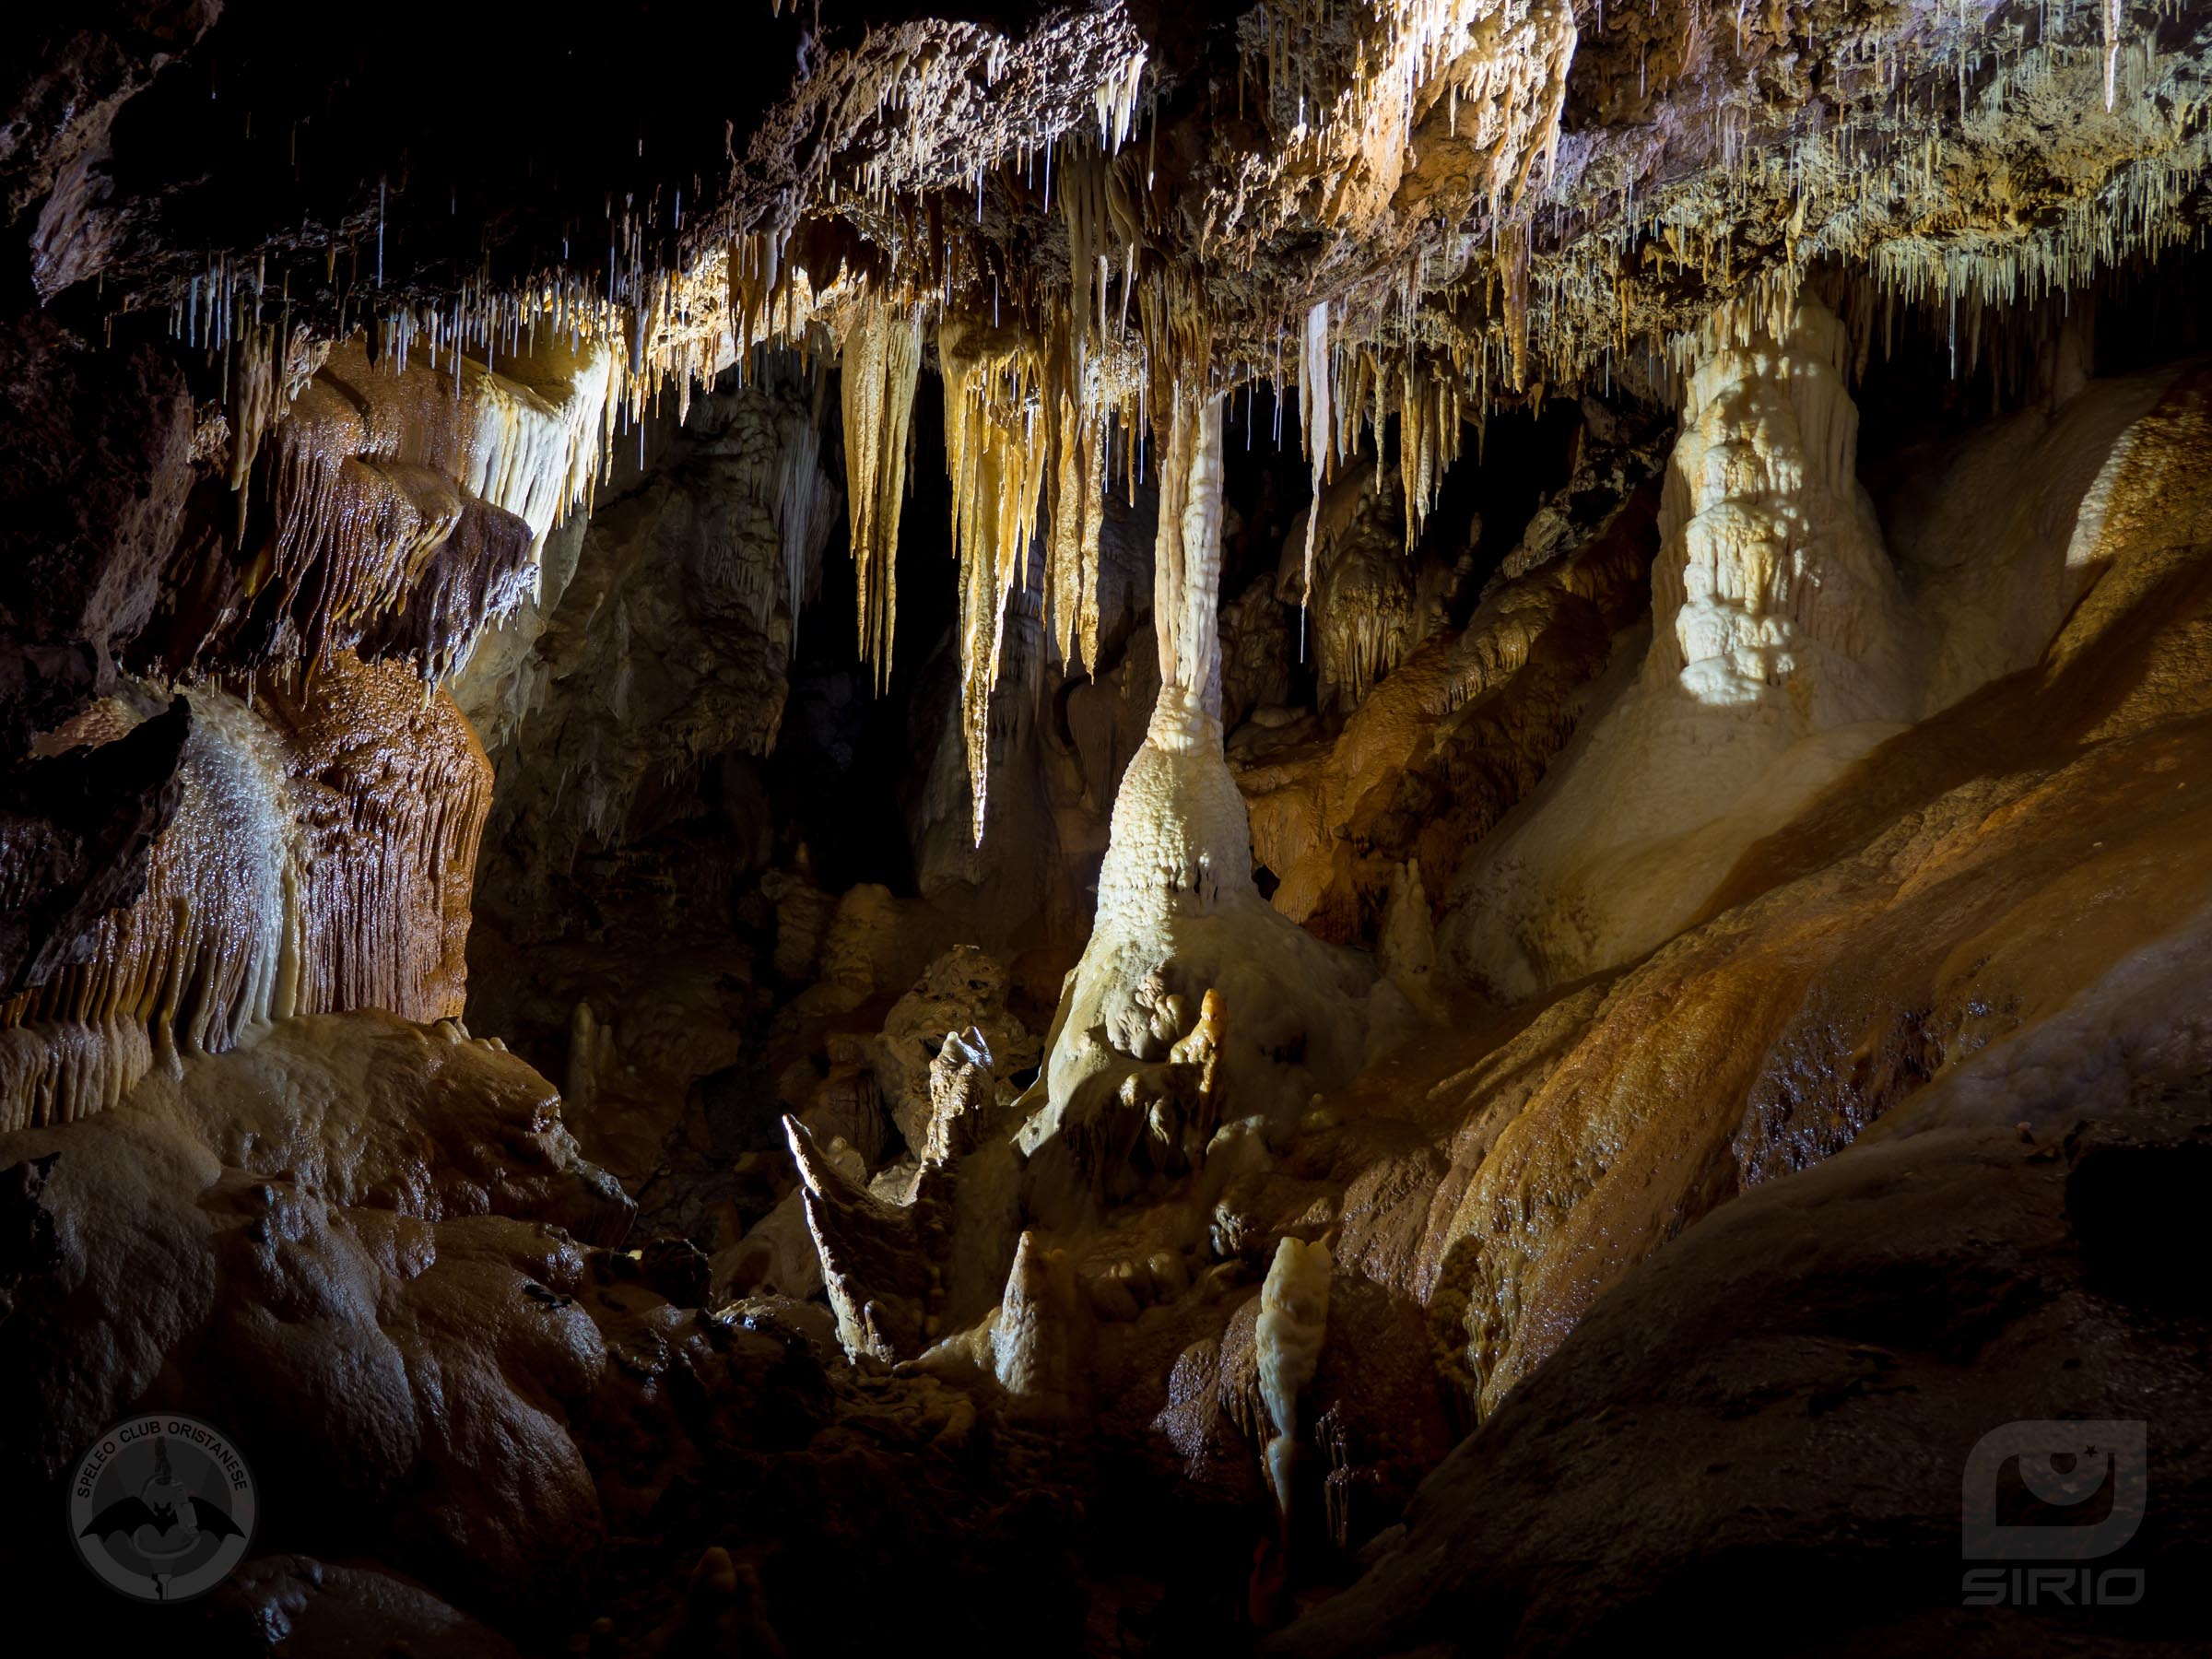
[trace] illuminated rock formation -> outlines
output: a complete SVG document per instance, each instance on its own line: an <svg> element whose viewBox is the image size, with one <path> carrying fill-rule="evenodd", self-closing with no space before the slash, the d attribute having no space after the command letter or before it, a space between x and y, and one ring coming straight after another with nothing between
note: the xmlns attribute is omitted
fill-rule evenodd
<svg viewBox="0 0 2212 1659"><path fill-rule="evenodd" d="M112 1105L157 1064L174 1073L182 1056L227 1050L273 1020L349 1008L379 1008L421 1021L460 1014L472 874L490 789L489 771L469 728L441 694L429 700L410 670L339 657L307 688L266 684L253 707L213 688L193 694L176 813L152 844L144 895L101 920L88 957L5 1005L0 1120L12 1127L66 1121ZM47 741L65 753L118 744L153 712L141 700L104 700Z"/></svg>
<svg viewBox="0 0 2212 1659"><path fill-rule="evenodd" d="M1808 300L1787 305L1771 320L1739 312L1717 317L1688 389L1662 502L1661 547L1653 571L1653 641L1635 680L1596 715L1565 764L1461 873L1452 897L1462 916L1445 944L1470 975L1513 999L1630 959L1666 937L1693 914L1748 843L1782 823L1917 708L1913 625L1854 470L1856 415L1842 382L1848 337L1827 310Z"/></svg>
<svg viewBox="0 0 2212 1659"><path fill-rule="evenodd" d="M1312 1379L1325 1335L1331 1259L1326 1244L1305 1244L1293 1238L1283 1239L1261 1291L1261 1309L1256 1328L1257 1362L1261 1394L1275 1430L1266 1445L1267 1467L1278 1508L1288 1516L1291 1500L1291 1477L1299 1427L1299 1394Z"/></svg>
<svg viewBox="0 0 2212 1659"><path fill-rule="evenodd" d="M1901 1100L1953 1072L2005 1122L2124 1096L2129 1081L2194 1048L2194 1020L2176 1021L2167 980L2201 926L2196 859L2160 853L2190 836L2196 786L2167 772L2136 772L2154 752L2193 772L2202 595L2192 570L2206 530L2194 461L2207 435L2202 381L2176 387L2132 429L2097 538L2098 582L2035 665L1888 742L1740 861L1697 925L1621 974L1552 1004L1493 1061L1513 1080L1501 1124L1422 1256L1437 1265L1430 1316L1462 1349L1463 1382L1486 1408L1535 1367L1619 1272L1732 1192L1834 1153ZM2062 1101L2036 1092L2048 1065L2068 1076ZM1583 1162L1594 1135L1616 1150L1600 1171ZM2124 925L2086 925L2111 905L2130 914Z"/></svg>
<svg viewBox="0 0 2212 1659"><path fill-rule="evenodd" d="M1220 1065L1231 1111L1280 1136L1316 1089L1347 1080L1362 1057L1365 966L1330 952L1270 910L1253 887L1246 813L1221 751L1216 612L1219 580L1220 407L1187 397L1178 399L1165 461L1153 610L1163 678L1145 743L1129 763L1117 794L1092 935L1055 1012L1037 1107L1020 1135L1030 1156L1066 1159L1072 1132L1104 1111L1136 1068L1162 1059L1194 1024L1202 996L1218 994L1230 1026ZM1107 1171L1069 1170L1060 1204L1080 1204Z"/></svg>

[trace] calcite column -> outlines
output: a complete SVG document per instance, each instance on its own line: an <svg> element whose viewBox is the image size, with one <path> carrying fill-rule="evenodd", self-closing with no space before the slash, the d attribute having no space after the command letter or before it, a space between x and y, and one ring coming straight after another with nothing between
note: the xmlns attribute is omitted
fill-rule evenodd
<svg viewBox="0 0 2212 1659"><path fill-rule="evenodd" d="M1075 1143L1112 1142L1091 1125L1118 1100L1142 1095L1194 1027L1209 989L1225 1013L1220 1111L1277 1136L1287 1132L1315 1089L1344 1082L1363 1059L1364 995L1373 975L1364 959L1323 945L1269 908L1253 885L1248 816L1223 754L1218 612L1221 566L1221 404L1216 398L1183 393L1172 406L1163 460L1153 610L1163 680L1146 739L1125 771L1115 800L1091 940L1064 992L1031 1116L1020 1135L1026 1149L1040 1154L1075 1125ZM1104 1172L1085 1169L1057 1183L1046 1173L1037 1196L1049 1213L1082 1187L1095 1199Z"/></svg>
<svg viewBox="0 0 2212 1659"><path fill-rule="evenodd" d="M1844 377L1849 344L1841 323L1814 300L1729 307L1709 323L1686 386L1680 432L1663 488L1660 551L1653 565L1652 639L1639 667L1512 824L1485 841L1459 874L1442 943L1457 969L1511 1001L1631 959L1665 939L1695 915L1747 845L1787 821L1821 788L1917 712L1917 630L1854 467L1857 417Z"/></svg>
<svg viewBox="0 0 2212 1659"><path fill-rule="evenodd" d="M1654 641L1644 668L1647 686L1705 706L1768 710L1778 735L1790 737L1857 720L1907 718L1912 703L1903 659L1902 598L1871 511L1854 476L1858 417L1844 377L1850 342L1841 323L1818 302L1804 299L1772 320L1744 311L1723 313L1687 387L1680 434L1668 468L1662 505L1663 552L1653 568Z"/></svg>

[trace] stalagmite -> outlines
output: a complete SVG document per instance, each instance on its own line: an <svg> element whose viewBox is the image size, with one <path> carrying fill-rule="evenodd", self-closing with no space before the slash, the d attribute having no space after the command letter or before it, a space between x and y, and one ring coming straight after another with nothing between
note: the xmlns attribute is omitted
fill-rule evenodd
<svg viewBox="0 0 2212 1659"><path fill-rule="evenodd" d="M1076 1416L1091 1403L1089 1351L1093 1335L1089 1306L1078 1285L1067 1252L1048 1247L1034 1230L1022 1231L1003 1299L992 1328L991 1350L994 1376L1025 1416L1064 1419Z"/></svg>
<svg viewBox="0 0 2212 1659"><path fill-rule="evenodd" d="M1654 632L1637 679L1594 724L1580 765L1532 801L1526 821L1486 844L1456 881L1454 901L1482 925L1464 923L1443 947L1496 989L1515 997L1626 959L1667 935L1695 911L1742 850L1913 712L1918 636L1855 470L1857 414L1844 385L1847 337L1833 315L1808 296L1759 313L1725 310L1710 324L1685 394L1682 426L1663 493L1661 555L1653 571Z"/></svg>
<svg viewBox="0 0 2212 1659"><path fill-rule="evenodd" d="M1288 1516L1298 1434L1298 1398L1316 1371L1326 1331L1333 1254L1327 1242L1306 1243L1288 1236L1279 1243L1263 1286L1255 1342L1260 1388L1274 1430L1264 1450L1268 1477L1280 1513Z"/></svg>
<svg viewBox="0 0 2212 1659"><path fill-rule="evenodd" d="M840 1341L850 1358L890 1361L912 1358L922 1350L931 1306L935 1236L942 1230L942 1201L935 1193L918 1193L912 1205L891 1206L871 1195L819 1146L797 1119L785 1115L782 1124L802 1181L806 1220L821 1259L828 1299L836 1317Z"/></svg>
<svg viewBox="0 0 2212 1659"><path fill-rule="evenodd" d="M1179 390L1168 413L1152 606L1162 682L1145 741L1121 780L1090 939L1063 994L1051 1045L1018 1140L1043 1170L1041 1204L1076 1214L1097 1200L1081 1149L1124 1090L1191 1030L1210 997L1231 1013L1218 1070L1219 1111L1282 1135L1315 1089L1347 1077L1361 1057L1368 964L1320 943L1270 909L1253 887L1247 816L1221 752L1218 609L1220 566L1221 409L1218 400Z"/></svg>

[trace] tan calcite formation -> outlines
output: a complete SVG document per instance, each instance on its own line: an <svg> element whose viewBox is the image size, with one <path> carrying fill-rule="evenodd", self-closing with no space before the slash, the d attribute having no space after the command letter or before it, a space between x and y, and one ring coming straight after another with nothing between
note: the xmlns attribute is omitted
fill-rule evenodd
<svg viewBox="0 0 2212 1659"><path fill-rule="evenodd" d="M1253 853L1277 876L1274 907L1322 938L1372 945L1394 883L1408 859L1418 860L1430 893L1441 898L1477 842L1535 785L1572 732L1619 633L1642 611L1653 532L1652 502L1633 496L1583 547L1489 592L1463 629L1441 635L1418 648L1360 703L1334 736L1271 744L1261 732L1241 735L1231 758L1252 817Z"/></svg>
<svg viewBox="0 0 2212 1659"><path fill-rule="evenodd" d="M859 306L840 360L851 543L859 598L858 630L861 654L872 665L879 690L887 683L891 667L897 588L895 565L915 387L923 353L920 312L873 296Z"/></svg>
<svg viewBox="0 0 2212 1659"><path fill-rule="evenodd" d="M490 795L490 771L470 728L443 692L429 695L409 667L362 664L345 653L330 661L311 685L270 680L251 705L213 687L194 691L179 813L153 846L146 894L102 920L93 956L0 1009L0 1122L13 1127L68 1120L112 1105L157 1065L173 1073L182 1056L229 1049L270 1023L303 1014L375 1007L425 1021L462 1012L473 865ZM151 710L141 700L115 699L97 706L56 740L111 741Z"/></svg>
<svg viewBox="0 0 2212 1659"><path fill-rule="evenodd" d="M963 722L968 763L973 839L982 842L987 817L992 698L1002 667L1008 596L1029 571L1048 468L1045 447L1034 440L1035 363L1017 330L987 330L959 319L947 319L936 339L944 378L946 454L951 487L952 538L959 563L959 636Z"/></svg>
<svg viewBox="0 0 2212 1659"><path fill-rule="evenodd" d="M301 871L293 880L301 912L299 1008L309 1013L376 1006L416 1020L459 1016L465 999L465 958L477 843L490 803L490 771L470 728L448 695L426 693L415 676L393 665L364 665L343 657L311 685L269 684L256 701L285 752Z"/></svg>

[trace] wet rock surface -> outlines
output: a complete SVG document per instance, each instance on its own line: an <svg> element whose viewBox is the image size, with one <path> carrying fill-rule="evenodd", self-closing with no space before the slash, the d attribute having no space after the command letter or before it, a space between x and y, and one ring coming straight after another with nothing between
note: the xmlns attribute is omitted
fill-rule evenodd
<svg viewBox="0 0 2212 1659"><path fill-rule="evenodd" d="M1869 1143L1725 1206L1602 1298L1550 1359L1415 1493L1404 1524L1359 1583L1264 1648L1283 1654L1587 1651L1662 1623L1709 1616L1716 1597L1776 1651L1844 1653L1877 1645L1966 1653L2183 1650L2199 1619L2188 1576L2212 1526L2198 1371L2206 1335L2200 1307L2165 1304L2168 1275L2143 1257L2124 1265L2092 1197L2116 1159L2137 1160L2131 1189L2139 1202L2203 1159L2211 1103L2202 1083L2144 1091L2110 1116L2069 1120L2053 1135L1948 1123L1936 1103ZM2074 1604L1971 1606L1967 1571L1992 1565L1962 1554L1960 1500L1971 1452L1983 1436L2020 1419L2150 1421L2149 1497L2132 1538L2092 1568L2142 1577L2112 1580L2114 1606L2071 1587Z"/></svg>

